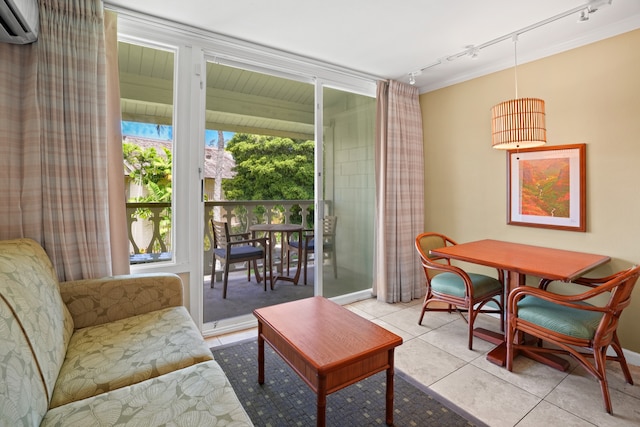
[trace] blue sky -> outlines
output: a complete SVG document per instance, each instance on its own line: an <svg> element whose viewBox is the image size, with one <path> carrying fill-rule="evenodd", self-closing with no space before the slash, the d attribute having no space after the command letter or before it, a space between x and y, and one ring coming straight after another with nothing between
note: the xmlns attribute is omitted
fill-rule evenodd
<svg viewBox="0 0 640 427"><path fill-rule="evenodd" d="M172 127L163 125L158 127L157 125L126 121L122 121L122 134L124 135L142 137L168 141L172 141ZM205 140L208 145L216 145L218 137L217 130L205 130ZM225 142L229 141L235 133L233 132L223 132L224 136Z"/></svg>

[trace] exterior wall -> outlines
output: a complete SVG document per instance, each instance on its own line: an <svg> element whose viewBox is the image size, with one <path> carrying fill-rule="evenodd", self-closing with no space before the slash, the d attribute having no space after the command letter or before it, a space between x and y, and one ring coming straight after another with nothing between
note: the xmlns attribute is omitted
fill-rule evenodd
<svg viewBox="0 0 640 427"><path fill-rule="evenodd" d="M590 274L594 276L606 275L640 262L640 144L638 138L640 130L640 29L540 60L518 66L519 97L539 97L546 101L548 145L586 143L587 177L587 229L585 233L506 225L506 153L491 148L491 106L514 97L514 75L511 69L421 95L425 146L425 230L440 231L461 242L490 238L543 246L610 255L613 261ZM640 353L640 335L636 332L640 320L640 284L631 305L622 316L619 335L624 348ZM535 277L528 284L536 284ZM473 265L476 271L483 269Z"/></svg>

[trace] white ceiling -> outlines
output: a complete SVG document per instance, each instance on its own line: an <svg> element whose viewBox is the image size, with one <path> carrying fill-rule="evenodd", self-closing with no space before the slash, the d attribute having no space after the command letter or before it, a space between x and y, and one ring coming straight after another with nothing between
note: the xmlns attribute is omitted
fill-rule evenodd
<svg viewBox="0 0 640 427"><path fill-rule="evenodd" d="M424 92L514 66L514 47L511 34L573 9L593 4L588 0L326 0L317 2L298 0L138 0L105 0L105 3L293 53L375 76L407 82L409 74L441 60L441 64L429 68L416 77L416 85ZM587 22L578 22L578 12L518 35L517 53L520 64L632 30L640 27L640 0L613 0L611 4L600 7ZM446 57L465 51L468 46L477 46L507 35L506 40L481 49L476 59L464 56L450 62Z"/></svg>

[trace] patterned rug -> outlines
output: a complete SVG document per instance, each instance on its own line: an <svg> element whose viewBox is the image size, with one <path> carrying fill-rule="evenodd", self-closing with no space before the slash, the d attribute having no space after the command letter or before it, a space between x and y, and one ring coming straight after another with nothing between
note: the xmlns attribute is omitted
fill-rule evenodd
<svg viewBox="0 0 640 427"><path fill-rule="evenodd" d="M257 382L257 340L252 340L212 349L214 357L224 370L241 402L255 425L262 427L311 426L316 424L316 395L280 357L269 345L265 344L265 382L261 387ZM400 427L411 426L485 426L437 396L396 369L394 385L394 425ZM381 372L327 396L326 421L327 426L385 426L385 405L386 373Z"/></svg>

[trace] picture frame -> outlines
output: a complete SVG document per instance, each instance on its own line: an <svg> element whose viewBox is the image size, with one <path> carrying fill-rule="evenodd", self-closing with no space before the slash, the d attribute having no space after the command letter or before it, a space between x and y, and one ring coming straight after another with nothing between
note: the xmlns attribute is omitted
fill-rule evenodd
<svg viewBox="0 0 640 427"><path fill-rule="evenodd" d="M568 145L548 146L515 150L509 150L507 154L507 224L512 225L585 232L586 228L586 144L572 144Z"/></svg>

